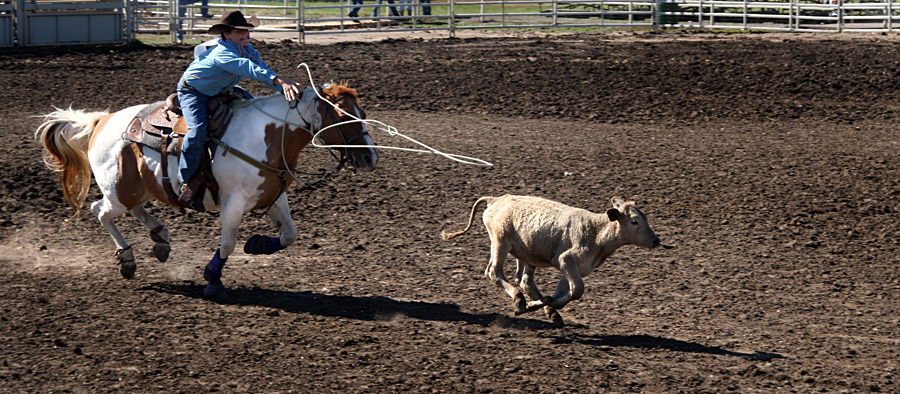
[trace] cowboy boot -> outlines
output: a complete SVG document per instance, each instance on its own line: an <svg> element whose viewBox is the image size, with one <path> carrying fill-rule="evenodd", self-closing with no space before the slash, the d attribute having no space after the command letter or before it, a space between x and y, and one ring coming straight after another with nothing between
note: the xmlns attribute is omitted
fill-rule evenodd
<svg viewBox="0 0 900 394"><path fill-rule="evenodd" d="M203 182L201 178L197 176L193 176L188 182L182 184L182 186L178 200L178 205L184 208L191 208L196 209L192 203L198 190Z"/></svg>

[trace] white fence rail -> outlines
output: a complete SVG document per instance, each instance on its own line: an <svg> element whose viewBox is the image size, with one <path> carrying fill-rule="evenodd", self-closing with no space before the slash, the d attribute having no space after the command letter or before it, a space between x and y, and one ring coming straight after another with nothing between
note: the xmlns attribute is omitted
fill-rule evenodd
<svg viewBox="0 0 900 394"><path fill-rule="evenodd" d="M811 32L892 31L900 20L900 4L890 0L879 2L852 0L721 1L715 0L636 0L614 1L578 0L363 0L339 0L325 1L285 0L279 5L254 1L240 0L236 3L209 3L210 10L219 15L225 10L238 9L261 18L262 26L255 31L272 31L295 32L302 42L306 35L395 31L446 30L451 36L459 29L618 27L636 27L640 26L686 28ZM201 4L181 5L184 17L178 17L176 0L130 0L135 17L133 33L169 33L176 42L182 35L204 32L213 22L199 17Z"/></svg>
<svg viewBox="0 0 900 394"><path fill-rule="evenodd" d="M295 33L302 42L307 35L397 31L448 31L451 36L460 29L629 27L678 28L821 32L879 32L894 31L900 18L900 3L893 0L876 1L854 0L794 0L772 1L730 0L439 0L283 0L279 1L241 0L203 4L201 0L0 0L0 46L122 42L134 39L137 34L168 34L173 43L182 40L183 36L205 32L217 20L203 17L201 9L208 8L211 13L218 15L227 10L238 9L260 18L262 24L254 31Z"/></svg>
<svg viewBox="0 0 900 394"><path fill-rule="evenodd" d="M893 2L847 1L804 2L798 1L783 2L761 1L726 1L683 0L659 3L659 14L660 26L690 28L820 32L840 32L844 31L865 32L891 31L895 29L895 22L900 20L900 3Z"/></svg>

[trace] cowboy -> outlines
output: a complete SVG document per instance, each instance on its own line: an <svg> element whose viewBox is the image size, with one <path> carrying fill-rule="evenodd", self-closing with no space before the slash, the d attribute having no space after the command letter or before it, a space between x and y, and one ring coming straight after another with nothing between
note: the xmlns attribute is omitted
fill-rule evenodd
<svg viewBox="0 0 900 394"><path fill-rule="evenodd" d="M220 38L217 45L196 57L184 73L177 87L178 98L189 130L182 143L178 177L182 185L178 202L182 207L191 207L200 211L204 211L202 204L190 205L203 181L200 176L195 176L200 165L203 150L207 141L207 103L211 97L230 89L238 91L237 85L244 77L259 81L271 88L282 92L288 102L299 98L301 90L298 83L291 79L278 76L260 58L259 54L250 43L250 29L256 27L247 21L240 11L231 11L223 15L218 23L208 28L208 34L219 34Z"/></svg>

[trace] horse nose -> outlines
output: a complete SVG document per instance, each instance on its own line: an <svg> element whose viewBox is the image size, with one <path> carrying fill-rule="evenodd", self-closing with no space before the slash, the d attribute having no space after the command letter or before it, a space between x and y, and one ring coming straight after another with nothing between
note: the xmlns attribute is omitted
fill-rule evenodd
<svg viewBox="0 0 900 394"><path fill-rule="evenodd" d="M377 160L377 156L370 154L365 154L360 157L360 162L357 166L357 169L366 172L373 171L376 167Z"/></svg>

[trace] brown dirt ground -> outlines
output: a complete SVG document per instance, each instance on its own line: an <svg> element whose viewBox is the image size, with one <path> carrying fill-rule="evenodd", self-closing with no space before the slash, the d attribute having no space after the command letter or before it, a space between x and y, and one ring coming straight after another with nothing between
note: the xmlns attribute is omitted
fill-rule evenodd
<svg viewBox="0 0 900 394"><path fill-rule="evenodd" d="M491 161L494 168L466 167L432 155L384 151L376 174L340 174L335 184L312 191L292 188L289 195L300 232L299 242L273 256L232 255L224 275L231 297L219 303L201 298L201 269L218 245L217 217L152 205L150 210L168 224L174 240L170 260L163 264L140 252L137 279L122 280L113 261L113 242L93 218L71 219L53 174L41 164L41 148L30 139L41 115L56 107L114 109L159 99L172 89L190 59L189 47L111 46L0 51L0 133L6 138L0 153L0 392L93 393L330 392L726 393L900 392L900 215L896 124L900 115L900 54L897 36L609 32L605 34L364 42L300 46L287 41L269 42L259 48L276 72L309 61L317 78L351 81L369 114L434 147ZM667 249L623 248L586 280L586 296L561 310L569 325L555 328L541 314L513 317L511 301L482 276L490 245L481 226L455 241L440 241L440 230L461 228L476 197L508 193L538 195L594 211L606 210L610 196L623 194L639 202ZM258 211L246 217L239 243L257 231L275 236L275 227ZM153 244L133 218L121 218L118 225L139 251ZM556 272L539 271L538 284L548 290L555 282ZM400 144L398 139L376 133L378 143Z"/></svg>

